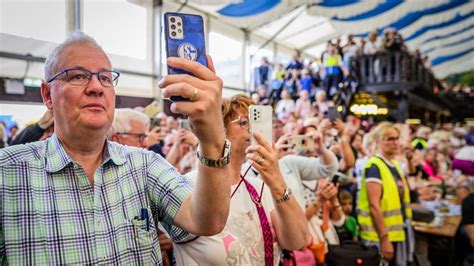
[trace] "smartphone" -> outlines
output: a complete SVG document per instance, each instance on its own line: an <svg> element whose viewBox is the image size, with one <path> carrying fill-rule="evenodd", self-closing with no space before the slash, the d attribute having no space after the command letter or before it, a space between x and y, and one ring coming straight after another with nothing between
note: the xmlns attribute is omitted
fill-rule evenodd
<svg viewBox="0 0 474 266"><path fill-rule="evenodd" d="M166 50L166 57L178 57L198 62L207 67L205 41L203 17L199 15L168 12L164 14L164 35ZM191 73L181 69L173 68L168 66L168 74L186 74L193 75ZM173 101L184 101L189 99L179 96L173 96L169 99Z"/></svg>
<svg viewBox="0 0 474 266"><path fill-rule="evenodd" d="M251 145L258 145L258 142L254 139L253 134L255 132L260 133L268 143L272 144L272 114L273 110L271 106L263 105L250 105L249 108L249 121L251 137Z"/></svg>
<svg viewBox="0 0 474 266"><path fill-rule="evenodd" d="M295 135L297 136L292 136L289 141L290 146L292 151L296 152L297 153L306 151L311 150L313 150L315 147L314 139L310 136L304 135Z"/></svg>
<svg viewBox="0 0 474 266"><path fill-rule="evenodd" d="M337 119L341 119L341 117L336 107L329 107L327 111L327 117L328 117L330 121L335 121Z"/></svg>
<svg viewBox="0 0 474 266"><path fill-rule="evenodd" d="M183 129L190 130L189 125L189 123L187 119L181 119L179 123L179 127Z"/></svg>
<svg viewBox="0 0 474 266"><path fill-rule="evenodd" d="M337 174L333 176L331 180L332 183L336 186L339 181L339 175Z"/></svg>

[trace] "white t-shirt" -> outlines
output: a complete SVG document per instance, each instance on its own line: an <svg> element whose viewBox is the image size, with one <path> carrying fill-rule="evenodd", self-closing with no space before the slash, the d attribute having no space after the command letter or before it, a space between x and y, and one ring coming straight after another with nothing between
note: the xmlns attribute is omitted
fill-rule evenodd
<svg viewBox="0 0 474 266"><path fill-rule="evenodd" d="M253 202L247 189L243 181L234 195L231 200L229 216L227 222L223 231L216 235L208 237L200 237L193 241L185 244L174 244L174 254L176 258L177 265L264 265L264 242L259 218L255 203ZM272 196L267 186L265 185L261 202L267 216L267 218L273 230L270 214L274 208ZM259 194L263 182L259 179L252 177L246 177L246 179L255 189ZM278 265L279 261L280 248L276 240L274 233L274 265ZM196 178L196 170L187 175L195 182ZM232 193L238 185L234 184L231 188Z"/></svg>
<svg viewBox="0 0 474 266"><path fill-rule="evenodd" d="M303 211L306 210L306 203L304 199L304 194L303 181L310 180L315 180L325 178L329 179L336 173L339 166L336 156L332 154L333 160L332 158L333 163L330 165L325 165L321 163L320 158L307 157L296 155L286 155L279 160L279 167L287 185L291 190L298 204L299 204Z"/></svg>
<svg viewBox="0 0 474 266"><path fill-rule="evenodd" d="M301 98L296 101L295 113L296 111L301 118L306 118L310 115L311 109L311 104L310 100L306 99L307 100L302 100Z"/></svg>
<svg viewBox="0 0 474 266"><path fill-rule="evenodd" d="M363 53L363 54L367 55L371 55L377 53L380 49L381 46L379 42L376 41L376 42L367 41L364 46Z"/></svg>
<svg viewBox="0 0 474 266"><path fill-rule="evenodd" d="M275 112L277 115L279 119L283 119L288 118L291 114L291 113L295 111L295 102L291 99L283 99L279 101L275 110Z"/></svg>

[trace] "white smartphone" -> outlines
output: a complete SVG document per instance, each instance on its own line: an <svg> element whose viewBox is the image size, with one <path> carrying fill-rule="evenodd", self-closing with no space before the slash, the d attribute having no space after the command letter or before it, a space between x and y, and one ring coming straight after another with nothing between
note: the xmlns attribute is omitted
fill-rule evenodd
<svg viewBox="0 0 474 266"><path fill-rule="evenodd" d="M251 137L251 145L256 145L259 143L253 138L253 133L256 132L262 135L265 139L271 146L272 140L272 113L273 111L271 106L263 105L250 105L249 108L249 121Z"/></svg>

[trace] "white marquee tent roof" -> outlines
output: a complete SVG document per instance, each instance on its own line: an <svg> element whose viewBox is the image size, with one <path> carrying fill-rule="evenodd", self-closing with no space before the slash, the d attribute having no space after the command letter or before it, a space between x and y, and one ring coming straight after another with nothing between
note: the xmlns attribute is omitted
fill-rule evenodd
<svg viewBox="0 0 474 266"><path fill-rule="evenodd" d="M211 14L219 20L236 27L245 29L266 39L271 39L275 42L300 51L307 55L318 57L327 40L350 34L358 36L366 36L370 32L379 28L379 35L387 28L396 28L403 36L410 50L420 49L422 55L428 55L432 62L435 75L441 78L451 74L474 69L474 2L465 0L456 0L452 1L436 0L425 1L411 0L406 1L400 0L362 1L354 0L327 0L321 1L299 0L261 0L257 1L243 0L224 1L214 0L182 0L176 1Z"/></svg>

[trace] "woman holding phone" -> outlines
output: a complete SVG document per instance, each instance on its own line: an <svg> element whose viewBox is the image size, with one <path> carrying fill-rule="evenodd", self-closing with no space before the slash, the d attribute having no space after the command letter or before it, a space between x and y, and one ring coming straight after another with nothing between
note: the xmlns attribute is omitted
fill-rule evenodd
<svg viewBox="0 0 474 266"><path fill-rule="evenodd" d="M175 254L178 265L279 265L280 249L296 250L308 245L309 241L307 225L304 213L296 201L286 183L279 169L277 152L271 143L266 142L260 134L253 134L259 145L250 146L248 107L255 103L247 96L242 94L223 101L222 111L226 134L233 147L229 166L231 182L229 190L231 194L230 212L224 230L215 236L198 237L190 241L175 245ZM260 178L245 176L250 168L242 170L242 166L247 161L259 174ZM190 177L195 180L191 172Z"/></svg>

